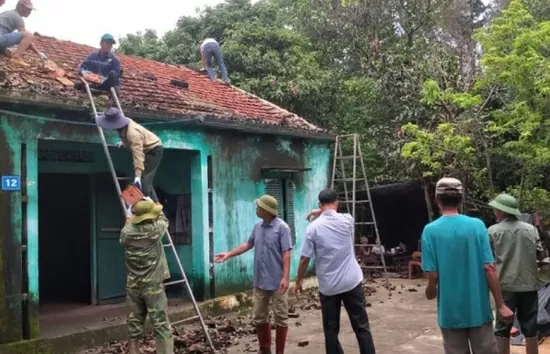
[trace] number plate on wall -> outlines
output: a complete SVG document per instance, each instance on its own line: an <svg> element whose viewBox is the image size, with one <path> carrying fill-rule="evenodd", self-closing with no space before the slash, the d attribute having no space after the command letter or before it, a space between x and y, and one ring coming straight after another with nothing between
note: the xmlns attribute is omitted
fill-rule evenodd
<svg viewBox="0 0 550 354"><path fill-rule="evenodd" d="M20 182L20 176L2 176L1 181L2 187L0 188L4 191L18 191L21 189Z"/></svg>

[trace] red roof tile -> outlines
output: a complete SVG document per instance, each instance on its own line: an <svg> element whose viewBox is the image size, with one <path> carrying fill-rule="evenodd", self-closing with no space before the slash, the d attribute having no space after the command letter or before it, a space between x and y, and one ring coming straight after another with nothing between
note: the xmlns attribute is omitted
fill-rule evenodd
<svg viewBox="0 0 550 354"><path fill-rule="evenodd" d="M295 129L321 133L325 131L294 114L260 98L236 88L224 85L220 82L211 82L206 75L190 68L165 64L132 56L117 54L124 71L121 81L121 103L124 109L134 112L144 111L173 116L188 114L197 114L230 120L240 124L251 123L281 126L290 129ZM56 79L56 75L41 68L40 62L36 55L30 51L23 57L32 67L27 68L8 62L5 57L0 57L0 85L4 90L25 92L58 99L83 101L88 99L85 93L76 90ZM96 49L88 46L37 35L34 40L38 48L66 72L65 77L74 82L78 82L77 69L81 61L90 53ZM175 80L183 80L188 83L188 88L177 87L169 82Z"/></svg>

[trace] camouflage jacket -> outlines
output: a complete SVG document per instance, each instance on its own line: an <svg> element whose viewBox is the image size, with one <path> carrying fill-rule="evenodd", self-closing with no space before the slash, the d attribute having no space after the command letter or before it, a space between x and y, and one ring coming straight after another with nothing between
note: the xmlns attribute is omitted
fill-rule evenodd
<svg viewBox="0 0 550 354"><path fill-rule="evenodd" d="M133 224L128 220L121 232L120 241L125 250L125 259L127 271L127 288L135 288L157 284L161 283L170 277L169 271L162 241L163 237L167 231L169 223L165 215L163 213L152 223Z"/></svg>

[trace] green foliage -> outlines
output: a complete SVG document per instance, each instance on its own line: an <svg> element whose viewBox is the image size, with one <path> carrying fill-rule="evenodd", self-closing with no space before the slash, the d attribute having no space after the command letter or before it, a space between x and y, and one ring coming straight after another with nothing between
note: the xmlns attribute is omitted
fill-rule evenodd
<svg viewBox="0 0 550 354"><path fill-rule="evenodd" d="M175 28L160 38L151 30L127 36L120 43L121 52L174 64L200 66L199 45L204 38L211 37L221 42L225 61L234 84L296 113L313 123L339 133L360 133L369 177L376 182L415 178L421 179L427 185L443 175L454 175L464 180L471 198L485 201L499 191L508 189L521 196L524 207L537 212L546 207L550 150L550 2L538 0L493 1L491 10L480 0L385 1L345 0L227 0L219 5L204 8L194 17L182 17ZM483 49L478 57L478 46Z"/></svg>

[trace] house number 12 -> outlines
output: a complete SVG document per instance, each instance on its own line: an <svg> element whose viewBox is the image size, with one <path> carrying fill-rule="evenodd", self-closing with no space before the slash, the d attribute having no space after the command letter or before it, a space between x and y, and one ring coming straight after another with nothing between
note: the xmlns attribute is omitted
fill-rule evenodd
<svg viewBox="0 0 550 354"><path fill-rule="evenodd" d="M2 184L2 190L5 191L16 191L20 190L20 177L18 176L2 176L1 182Z"/></svg>

